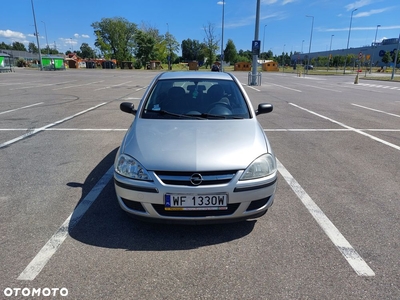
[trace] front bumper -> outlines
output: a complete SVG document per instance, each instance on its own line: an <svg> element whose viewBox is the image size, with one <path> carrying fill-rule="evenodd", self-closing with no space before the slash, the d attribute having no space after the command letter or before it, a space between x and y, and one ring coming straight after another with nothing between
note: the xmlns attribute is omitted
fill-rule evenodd
<svg viewBox="0 0 400 300"><path fill-rule="evenodd" d="M259 217L265 214L269 207L273 204L277 181L277 172L267 177L255 180L239 181L242 172L238 171L234 177L228 182L221 184L201 186L194 186L167 184L163 182L160 178L153 174L154 182L148 182L129 179L114 172L114 180L115 188L119 204L122 209L133 216L140 219L148 221L168 223L188 223L193 224L235 222ZM166 193L187 194L205 194L226 193L228 196L228 208L225 210L185 210L173 211L164 209L164 197Z"/></svg>

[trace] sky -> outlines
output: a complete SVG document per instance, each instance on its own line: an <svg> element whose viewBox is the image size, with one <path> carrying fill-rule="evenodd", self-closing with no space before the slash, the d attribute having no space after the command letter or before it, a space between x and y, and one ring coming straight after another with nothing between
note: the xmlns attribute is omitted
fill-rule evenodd
<svg viewBox="0 0 400 300"><path fill-rule="evenodd" d="M158 28L160 35L169 31L179 43L189 38L203 42L205 38L205 28L211 25L215 35L225 46L229 38L233 41L237 50L251 50L253 41L257 36L261 43L261 51L271 51L276 54L295 52L312 52L333 50L350 48L367 46L376 40L400 37L400 0L260 0L260 15L258 31L255 26L256 20L257 0L163 0L115 0L111 1L95 0L86 0L74 2L39 0L14 0L2 2L2 10L0 20L0 43L23 42L27 47L30 42L36 43L33 10L35 14L40 47L45 48L48 42L51 48L55 47L61 52L79 50L82 43L86 43L94 49L95 38L92 24L106 18L121 17L137 25ZM348 34L351 22L350 40Z"/></svg>

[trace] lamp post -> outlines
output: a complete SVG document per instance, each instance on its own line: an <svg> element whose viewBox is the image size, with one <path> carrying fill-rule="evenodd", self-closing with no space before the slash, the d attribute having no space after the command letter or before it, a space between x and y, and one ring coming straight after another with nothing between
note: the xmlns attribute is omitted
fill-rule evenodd
<svg viewBox="0 0 400 300"><path fill-rule="evenodd" d="M167 27L167 32L166 36L167 42L169 48L168 51L169 49L168 62L168 70L172 70L171 61L172 58L171 43L169 29L169 23L166 23Z"/></svg>
<svg viewBox="0 0 400 300"><path fill-rule="evenodd" d="M349 31L347 45L347 50L349 49L349 45L350 37L352 22L353 14L356 10L357 12L357 8L353 10L351 14L350 22ZM347 57L347 53L346 51L345 62L344 66L344 70L343 74L345 74L346 70Z"/></svg>
<svg viewBox="0 0 400 300"><path fill-rule="evenodd" d="M285 46L286 46L284 43L283 47L282 58L282 69L284 73L284 56Z"/></svg>
<svg viewBox="0 0 400 300"><path fill-rule="evenodd" d="M377 25L376 30L374 42L372 49L371 59L370 64L370 73L369 71L370 75L372 71L372 66L374 55L374 48L376 48L376 43L378 28L382 26L381 25Z"/></svg>
<svg viewBox="0 0 400 300"><path fill-rule="evenodd" d="M258 53L253 52L252 65L251 77L251 81L249 80L250 85L257 85L257 73L258 63L258 59L259 47L258 49ZM260 0L257 0L256 9L255 32L254 41L258 41L259 35L259 30L260 10ZM259 81L261 85L261 72L259 75Z"/></svg>
<svg viewBox="0 0 400 300"><path fill-rule="evenodd" d="M40 46L39 41L38 33L37 29L36 20L34 9L33 0L31 0L32 10L34 21L35 30L35 34L37 41L38 48L39 60L40 68L41 72L43 70L42 65L42 59Z"/></svg>
<svg viewBox="0 0 400 300"><path fill-rule="evenodd" d="M311 34L310 36L309 51L308 58L307 67L307 71L306 71L308 75L308 71L310 64L310 58L311 48L312 42L313 28L314 20L314 16L305 15L307 16L305 17L309 17L312 18Z"/></svg>
<svg viewBox="0 0 400 300"><path fill-rule="evenodd" d="M394 79L395 71L397 65L397 61L399 52L400 44L400 33L399 35L397 49L395 56L394 64L393 67L392 71L391 80L393 80Z"/></svg>
<svg viewBox="0 0 400 300"><path fill-rule="evenodd" d="M46 41L48 56L50 54L49 51L49 46L48 42L47 33L46 23L44 21L40 21L44 24L45 30Z"/></svg>
<svg viewBox="0 0 400 300"><path fill-rule="evenodd" d="M262 51L264 54L264 50L265 38L265 29L267 26L268 25L264 25L263 40L262 44L263 43Z"/></svg>
<svg viewBox="0 0 400 300"><path fill-rule="evenodd" d="M222 27L221 44L221 61L220 72L224 71L223 70L223 64L224 52L223 48L224 32L224 11L225 1L222 1Z"/></svg>
<svg viewBox="0 0 400 300"><path fill-rule="evenodd" d="M329 55L328 66L327 70L329 70L330 63L331 57L332 42L332 37L333 39L334 35L331 35L330 48L329 53L330 51Z"/></svg>

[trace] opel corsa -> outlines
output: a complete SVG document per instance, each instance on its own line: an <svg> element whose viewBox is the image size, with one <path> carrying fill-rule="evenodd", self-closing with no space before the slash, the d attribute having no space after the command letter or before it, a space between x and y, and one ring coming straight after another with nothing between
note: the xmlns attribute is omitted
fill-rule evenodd
<svg viewBox="0 0 400 300"><path fill-rule="evenodd" d="M173 223L190 223L195 224L242 221L263 216L273 203L277 181L277 170L276 159L263 129L255 116L273 111L272 105L267 103L260 104L254 109L246 92L236 77L229 73L215 72L166 72L156 76L148 87L136 110L132 103L125 102L120 105L121 110L135 116L131 125L124 138L116 156L114 178L115 188L119 204L124 211L143 220Z"/></svg>

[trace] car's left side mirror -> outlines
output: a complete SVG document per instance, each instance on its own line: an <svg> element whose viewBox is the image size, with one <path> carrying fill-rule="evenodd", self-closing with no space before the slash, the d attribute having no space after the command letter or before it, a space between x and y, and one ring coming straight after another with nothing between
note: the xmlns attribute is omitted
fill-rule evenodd
<svg viewBox="0 0 400 300"><path fill-rule="evenodd" d="M258 115L272 112L273 110L273 105L269 103L262 103L258 105L258 109L256 111L256 115Z"/></svg>
<svg viewBox="0 0 400 300"><path fill-rule="evenodd" d="M128 113L133 114L135 115L137 111L137 110L134 109L134 104L129 102L124 102L120 104L120 107L121 111Z"/></svg>

